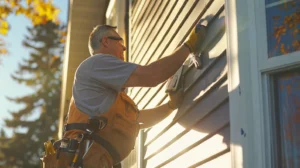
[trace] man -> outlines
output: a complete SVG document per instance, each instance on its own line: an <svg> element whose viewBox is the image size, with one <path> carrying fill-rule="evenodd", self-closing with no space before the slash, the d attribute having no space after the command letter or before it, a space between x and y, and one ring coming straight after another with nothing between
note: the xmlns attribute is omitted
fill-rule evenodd
<svg viewBox="0 0 300 168"><path fill-rule="evenodd" d="M174 51L171 55L167 56L148 65L138 65L133 63L125 62L123 53L126 49L120 36L115 30L115 27L104 25L99 25L92 30L89 39L89 49L91 56L81 63L76 72L73 88L73 96L70 105L64 137L66 141L60 144L61 149L71 145L65 145L75 139L79 146L76 152L60 152L59 157L58 167L66 167L70 165L74 167L84 166L86 168L102 168L106 167L110 168L117 165L129 154L134 147L136 137L138 134L139 129L150 127L156 124L167 116L180 105L182 98L181 92L170 95L170 102L151 109L138 110L135 104L125 93L124 89L128 87L153 87L165 81L170 77L178 70L190 53L195 52L205 33L206 27L199 25L194 29L185 43ZM98 123L96 130L86 124ZM93 144L86 143L88 138ZM82 146L88 149L82 152Z"/></svg>

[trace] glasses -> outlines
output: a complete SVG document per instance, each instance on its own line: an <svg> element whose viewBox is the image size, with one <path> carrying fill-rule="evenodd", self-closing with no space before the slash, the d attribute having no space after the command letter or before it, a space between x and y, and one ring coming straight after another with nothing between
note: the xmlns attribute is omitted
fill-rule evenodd
<svg viewBox="0 0 300 168"><path fill-rule="evenodd" d="M124 44L124 42L122 38L121 37L107 36L107 38L110 38L108 39L119 41L123 46Z"/></svg>
<svg viewBox="0 0 300 168"><path fill-rule="evenodd" d="M122 41L124 40L120 37L108 36L107 35L108 38L114 40Z"/></svg>

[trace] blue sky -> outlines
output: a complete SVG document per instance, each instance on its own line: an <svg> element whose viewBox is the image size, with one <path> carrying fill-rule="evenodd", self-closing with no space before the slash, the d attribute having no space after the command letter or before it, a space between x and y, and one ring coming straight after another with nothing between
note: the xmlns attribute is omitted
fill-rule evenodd
<svg viewBox="0 0 300 168"><path fill-rule="evenodd" d="M1 36L7 44L7 48L10 54L1 58L2 63L0 66L0 128L4 128L4 119L11 117L9 111L15 111L21 108L22 106L9 101L5 98L8 96L13 98L16 97L21 97L33 91L33 90L27 87L12 80L11 76L18 68L18 64L25 58L29 56L29 50L22 46L22 41L27 33L26 27L31 25L30 21L26 18L22 16L9 16L8 21L10 24L11 28L7 36ZM66 24L68 13L68 4L69 0L54 0L54 5L60 9L59 19ZM9 137L12 135L12 130L5 128L5 131Z"/></svg>

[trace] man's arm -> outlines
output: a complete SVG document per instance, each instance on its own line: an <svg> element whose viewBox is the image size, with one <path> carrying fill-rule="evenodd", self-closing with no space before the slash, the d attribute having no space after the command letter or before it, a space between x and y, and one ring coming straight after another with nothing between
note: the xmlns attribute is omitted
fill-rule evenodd
<svg viewBox="0 0 300 168"><path fill-rule="evenodd" d="M147 128L151 127L159 122L165 118L173 111L169 106L168 104L166 104L150 109L141 110L140 113L138 120L139 124L140 122L140 129Z"/></svg>
<svg viewBox="0 0 300 168"><path fill-rule="evenodd" d="M159 122L165 118L174 110L178 108L181 104L183 100L184 95L184 91L183 88L182 88L175 92L171 92L168 94L170 99L168 103L154 108L150 109L141 110L140 113L138 120L139 123L140 121L140 127L142 128L146 128L151 127Z"/></svg>
<svg viewBox="0 0 300 168"><path fill-rule="evenodd" d="M170 55L163 58L157 61L145 66L139 66L134 70L129 78L123 87L133 87L137 86L146 87L153 87L166 80L176 72L180 67L188 56L190 52L195 53L199 48L205 37L206 33L206 27L199 22L191 32L187 41L174 52Z"/></svg>
<svg viewBox="0 0 300 168"><path fill-rule="evenodd" d="M175 52L170 55L156 61L148 65L144 66L139 65L133 72L129 78L124 85L124 87L134 87L138 86L143 87L153 87L166 80L176 72L180 67L186 59L190 53L188 48L184 45L180 46Z"/></svg>

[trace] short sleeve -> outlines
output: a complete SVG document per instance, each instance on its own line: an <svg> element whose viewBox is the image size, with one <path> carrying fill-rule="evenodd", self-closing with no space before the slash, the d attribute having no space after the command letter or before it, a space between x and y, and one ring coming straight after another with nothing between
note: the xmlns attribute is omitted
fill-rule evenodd
<svg viewBox="0 0 300 168"><path fill-rule="evenodd" d="M132 73L136 68L138 65L133 63L125 62L120 60L114 56L106 55L102 55L100 56L96 56L95 61L94 59L93 65L91 69L91 75L92 79L96 81L99 84L112 89L119 92Z"/></svg>

